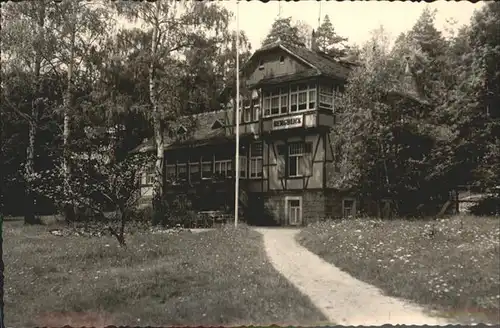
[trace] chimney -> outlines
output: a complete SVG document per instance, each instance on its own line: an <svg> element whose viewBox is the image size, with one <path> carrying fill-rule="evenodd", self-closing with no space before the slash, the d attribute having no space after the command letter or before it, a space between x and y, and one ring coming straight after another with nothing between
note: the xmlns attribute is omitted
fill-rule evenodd
<svg viewBox="0 0 500 328"><path fill-rule="evenodd" d="M319 49L317 45L316 38L316 34L314 30L314 28L311 35L311 40L309 49L313 51L319 51Z"/></svg>

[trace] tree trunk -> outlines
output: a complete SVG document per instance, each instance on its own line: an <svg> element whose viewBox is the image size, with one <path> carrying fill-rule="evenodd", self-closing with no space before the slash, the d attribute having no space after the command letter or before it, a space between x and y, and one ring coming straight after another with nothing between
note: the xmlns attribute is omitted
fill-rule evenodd
<svg viewBox="0 0 500 328"><path fill-rule="evenodd" d="M111 235L112 235L116 238L118 242L121 247L126 247L125 234L125 227L128 216L128 212L125 210L125 206L120 205L116 205L114 209L118 214L120 221L120 225L118 229L116 231L111 225L107 227Z"/></svg>
<svg viewBox="0 0 500 328"><path fill-rule="evenodd" d="M159 26L154 24L151 48L151 62L149 68L149 81L150 101L152 108L153 127L156 149L156 156L153 189L153 223L157 224L163 220L162 206L161 205L163 193L163 177L164 149L163 130L162 128L160 110L158 104L158 91L156 79L155 68L157 53L157 42L159 31ZM160 2L155 2L157 18L160 8Z"/></svg>
<svg viewBox="0 0 500 328"><path fill-rule="evenodd" d="M29 142L27 148L27 155L25 169L25 188L24 219L24 224L35 224L39 223L35 216L34 195L32 191L31 179L34 173L34 164L35 142L37 129L35 116L37 113L37 109L34 109L39 105L37 104L33 104L32 113L32 120L29 125ZM35 103L38 101L33 101Z"/></svg>
<svg viewBox="0 0 500 328"><path fill-rule="evenodd" d="M121 241L120 241L122 246L126 246L125 237L125 227L127 219L127 212L122 208L120 211L120 227L119 234Z"/></svg>
<svg viewBox="0 0 500 328"><path fill-rule="evenodd" d="M41 51L38 46L35 55L35 65L34 70L36 89L37 94L34 101L32 102L31 115L29 125L29 141L26 152L27 153L25 168L25 182L24 221L25 224L40 224L35 215L35 207L33 191L32 190L31 179L34 173L35 149L39 114L43 105L43 85L41 79L41 66L42 56ZM43 37L43 30L45 19L45 5L42 1L38 6L37 37L39 42Z"/></svg>
<svg viewBox="0 0 500 328"><path fill-rule="evenodd" d="M376 201L377 213L377 217L383 219L384 219L383 214L381 208L381 202L378 198Z"/></svg>
<svg viewBox="0 0 500 328"><path fill-rule="evenodd" d="M71 166L70 163L70 156L69 141L71 129L70 124L70 116L72 105L73 78L75 43L76 26L75 28L76 21L74 21L76 9L72 8L73 12L73 18L70 24L74 24L71 26L70 55L67 76L67 88L64 100L63 147L63 158L64 180L65 195L70 194ZM71 201L69 202L65 202L64 211L65 219L67 223L74 221L75 217L75 211L72 197L70 197Z"/></svg>

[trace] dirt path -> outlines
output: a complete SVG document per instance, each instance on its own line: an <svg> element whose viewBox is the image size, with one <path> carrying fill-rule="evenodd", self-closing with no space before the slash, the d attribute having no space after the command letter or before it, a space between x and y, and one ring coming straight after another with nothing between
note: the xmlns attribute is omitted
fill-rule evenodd
<svg viewBox="0 0 500 328"><path fill-rule="evenodd" d="M264 237L265 248L270 260L276 269L300 290L303 294L307 295L332 323L343 325L371 325L394 324L421 325L445 325L450 323L438 318L426 314L422 308L399 299L385 296L377 288L356 279L332 265L326 262L297 243L294 237L300 231L296 229L256 228Z"/></svg>

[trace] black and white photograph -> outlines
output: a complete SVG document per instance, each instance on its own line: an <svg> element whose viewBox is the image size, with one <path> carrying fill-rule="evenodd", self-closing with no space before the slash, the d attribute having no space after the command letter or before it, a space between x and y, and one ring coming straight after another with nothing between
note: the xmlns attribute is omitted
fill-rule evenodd
<svg viewBox="0 0 500 328"><path fill-rule="evenodd" d="M253 1L231 0L209 1L181 0L132 1L90 0L1 1L0 200L0 328L34 327L181 326L265 326L500 325L500 2L492 1Z"/></svg>

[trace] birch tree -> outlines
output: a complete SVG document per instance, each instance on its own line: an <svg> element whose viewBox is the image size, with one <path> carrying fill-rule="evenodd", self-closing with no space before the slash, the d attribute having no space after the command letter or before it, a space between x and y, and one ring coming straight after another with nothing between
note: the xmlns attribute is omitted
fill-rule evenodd
<svg viewBox="0 0 500 328"><path fill-rule="evenodd" d="M124 2L117 3L118 13L129 19L142 24L147 29L151 36L151 44L148 53L149 104L148 109L153 125L156 154L153 195L154 222L162 221L161 203L164 187L164 132L168 127L168 121L180 115L179 110L178 91L179 85L176 85L176 74L178 67L174 64L176 59L184 49L206 46L210 43L222 42L227 36L227 29L230 13L216 4L207 2L182 2L166 0L142 3Z"/></svg>
<svg viewBox="0 0 500 328"><path fill-rule="evenodd" d="M25 197L24 202L24 224L34 224L39 222L35 216L35 207L30 178L35 172L35 160L36 156L35 149L38 127L41 116L47 108L47 100L44 96L44 75L50 69L50 63L53 53L53 48L50 44L51 40L50 36L51 32L47 25L48 17L53 11L48 0L33 2L27 2L20 4L7 4L2 7L3 20L2 29L2 51L4 58L3 68L5 73L10 75L9 81L13 82L13 77L17 75L17 80L25 78L32 84L28 87L32 94L30 108L28 112L22 110L23 104L9 102L10 98L7 94L3 99L7 102L7 106L28 124L28 144L26 150L26 157L24 168Z"/></svg>
<svg viewBox="0 0 500 328"><path fill-rule="evenodd" d="M109 23L112 22L108 8L99 3L91 3L87 1L73 1L67 0L55 4L56 12L54 16L57 26L56 36L61 47L58 58L58 64L63 64L66 68L65 91L62 109L63 119L63 153L64 187L68 193L71 186L71 167L69 159L71 155L70 141L72 126L71 118L74 112L75 101L74 97L75 85L78 81L79 73L84 70L80 65L85 57L94 49L99 46L99 41L104 40L107 34ZM70 221L74 220L75 212L73 204L67 203L64 207L64 212L66 221Z"/></svg>

